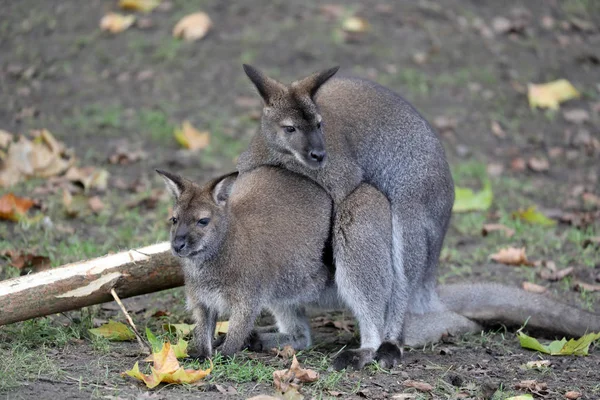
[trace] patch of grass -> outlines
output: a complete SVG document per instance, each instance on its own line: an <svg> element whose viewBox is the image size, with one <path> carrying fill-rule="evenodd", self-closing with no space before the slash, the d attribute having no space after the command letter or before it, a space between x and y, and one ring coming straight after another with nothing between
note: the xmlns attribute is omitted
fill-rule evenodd
<svg viewBox="0 0 600 400"><path fill-rule="evenodd" d="M137 116L138 120L139 129L145 137L147 134L153 140L160 143L166 143L173 139L174 124L170 123L167 115L163 110L147 109L143 109L139 111Z"/></svg>
<svg viewBox="0 0 600 400"><path fill-rule="evenodd" d="M43 376L54 378L59 376L63 373L54 362L47 354L46 346L33 350L20 343L18 343L7 348L0 346L0 392L7 389L18 386L21 382Z"/></svg>
<svg viewBox="0 0 600 400"><path fill-rule="evenodd" d="M164 62L166 63L174 61L178 56L179 51L183 44L181 40L168 36L162 38L152 57L155 62Z"/></svg>
<svg viewBox="0 0 600 400"><path fill-rule="evenodd" d="M211 382L216 383L224 381L232 382L239 384L250 382L263 383L272 383L272 375L276 368L265 364L261 361L248 358L244 352L236 354L233 358L226 359L220 353L216 353L212 360L214 368L211 374ZM196 360L185 364L186 368L198 368L205 369L210 368L210 363L207 361L199 364Z"/></svg>

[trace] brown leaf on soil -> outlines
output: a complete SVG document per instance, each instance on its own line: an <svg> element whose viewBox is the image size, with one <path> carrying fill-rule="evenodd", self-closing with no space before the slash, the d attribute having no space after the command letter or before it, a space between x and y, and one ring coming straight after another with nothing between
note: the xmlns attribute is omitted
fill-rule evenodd
<svg viewBox="0 0 600 400"><path fill-rule="evenodd" d="M525 253L525 248L516 248L510 247L502 249L497 253L490 256L491 259L496 262L501 263L508 265L513 265L518 266L522 265L531 266L534 264L528 260Z"/></svg>
<svg viewBox="0 0 600 400"><path fill-rule="evenodd" d="M433 390L433 386L425 382L412 380L405 380L403 383L404 386L409 387L415 388L420 391L427 392L429 392Z"/></svg>
<svg viewBox="0 0 600 400"><path fill-rule="evenodd" d="M600 208L600 197L592 193L587 192L582 194L582 199L585 205L588 206L596 208Z"/></svg>
<svg viewBox="0 0 600 400"><path fill-rule="evenodd" d="M575 400L579 399L582 395L580 392L574 391L570 391L565 393L565 397L570 400Z"/></svg>
<svg viewBox="0 0 600 400"><path fill-rule="evenodd" d="M17 222L26 215L27 211L35 204L34 200L27 198L21 198L16 196L12 193L8 193L0 197L0 219L8 220Z"/></svg>
<svg viewBox="0 0 600 400"><path fill-rule="evenodd" d="M491 163L487 165L486 170L489 176L493 177L497 177L501 176L504 170L504 166L500 163Z"/></svg>
<svg viewBox="0 0 600 400"><path fill-rule="evenodd" d="M547 368L551 366L551 362L548 360L538 360L534 361L530 361L526 363L526 367L530 369L538 369Z"/></svg>
<svg viewBox="0 0 600 400"><path fill-rule="evenodd" d="M216 384L215 387L220 393L226 396L234 395L238 395L238 393L236 389L234 387L230 386L224 387L218 384Z"/></svg>
<svg viewBox="0 0 600 400"><path fill-rule="evenodd" d="M270 349L270 353L285 360L287 360L295 355L296 352L292 346L288 345L286 345L282 349L274 348Z"/></svg>
<svg viewBox="0 0 600 400"><path fill-rule="evenodd" d="M541 271L539 276L543 279L550 281L557 281L562 279L567 276L571 275L574 269L573 267L570 267L558 270L554 270L547 268Z"/></svg>
<svg viewBox="0 0 600 400"><path fill-rule="evenodd" d="M88 204L90 208L94 213L98 213L103 210L105 206L99 196L93 196L88 200Z"/></svg>
<svg viewBox="0 0 600 400"><path fill-rule="evenodd" d="M131 164L144 159L148 156L143 150L132 151L125 147L121 147L116 149L114 154L108 157L108 161L112 164L125 165Z"/></svg>
<svg viewBox="0 0 600 400"><path fill-rule="evenodd" d="M483 228L482 229L482 234L483 236L487 236L490 232L494 232L498 231L504 233L505 237L509 238L513 236L516 232L514 230L504 225L500 224L484 224Z"/></svg>
<svg viewBox="0 0 600 400"><path fill-rule="evenodd" d="M11 266L23 271L32 272L37 272L49 269L51 265L49 257L45 256L37 255L29 253L25 253L19 252L15 250L7 250L2 253L2 255L10 258L11 262Z"/></svg>
<svg viewBox="0 0 600 400"><path fill-rule="evenodd" d="M539 294L544 293L548 290L547 289L546 287L529 282L524 282L523 281L522 286L524 290L533 293L537 293Z"/></svg>
<svg viewBox="0 0 600 400"><path fill-rule="evenodd" d="M550 167L549 160L543 157L533 157L528 160L527 165L531 170L537 172L541 172L548 171Z"/></svg>
<svg viewBox="0 0 600 400"><path fill-rule="evenodd" d="M501 126L497 121L492 121L491 124L491 130L494 135L499 138L504 138L506 137L506 133L505 132Z"/></svg>
<svg viewBox="0 0 600 400"><path fill-rule="evenodd" d="M600 285L588 284L589 283L579 282L575 282L574 286L573 284L573 289L576 291L581 292L585 290L585 291L592 292L596 292L600 291Z"/></svg>
<svg viewBox="0 0 600 400"><path fill-rule="evenodd" d="M395 394L391 397L392 399L401 400L406 400L413 399L417 398L417 394L413 393L398 393L400 394Z"/></svg>
<svg viewBox="0 0 600 400"><path fill-rule="evenodd" d="M72 167L66 172L65 178L74 183L81 186L85 192L87 192L92 189L96 189L100 191L105 191L107 188L109 173L105 170L89 166L87 167Z"/></svg>
<svg viewBox="0 0 600 400"><path fill-rule="evenodd" d="M579 125L589 121L590 117L589 112L583 109L571 109L563 111L563 116L566 121L572 123Z"/></svg>
<svg viewBox="0 0 600 400"><path fill-rule="evenodd" d="M175 26L173 30L173 36L177 38L182 38L187 41L193 41L204 38L212 26L212 21L206 13L202 12L197 12L183 17Z"/></svg>
<svg viewBox="0 0 600 400"><path fill-rule="evenodd" d="M596 211L594 212L566 212L560 216L560 221L576 227L582 229L584 229L600 220L600 211Z"/></svg>
<svg viewBox="0 0 600 400"><path fill-rule="evenodd" d="M547 390L547 384L542 382L538 382L535 380L522 380L522 381L516 384L515 385L515 389L521 390L525 390L533 392L542 392Z"/></svg>
<svg viewBox="0 0 600 400"><path fill-rule="evenodd" d="M299 389L302 383L306 383L313 382L319 379L319 374L313 370L301 368L299 363L297 360L295 355L293 355L292 363L289 369L274 371L273 376L274 384L275 388L284 393L292 389Z"/></svg>
<svg viewBox="0 0 600 400"><path fill-rule="evenodd" d="M342 28L345 32L354 33L363 33L369 30L369 26L368 22L364 19L356 16L352 16L345 19L342 24Z"/></svg>
<svg viewBox="0 0 600 400"><path fill-rule="evenodd" d="M512 170L516 172L521 172L525 170L526 166L526 164L523 158L516 158L512 160L511 161L510 165Z"/></svg>
<svg viewBox="0 0 600 400"><path fill-rule="evenodd" d="M34 177L41 178L46 178L61 174L71 166L75 160L71 153L63 148L65 147L55 139L50 132L45 130L31 131L34 140L21 136L17 142L10 143L6 157L0 167L0 186L10 186L26 179Z"/></svg>
<svg viewBox="0 0 600 400"><path fill-rule="evenodd" d="M110 12L103 17L100 22L100 26L101 30L110 32L114 34L119 33L127 29L132 26L136 19L136 17L132 15L124 15L112 12Z"/></svg>

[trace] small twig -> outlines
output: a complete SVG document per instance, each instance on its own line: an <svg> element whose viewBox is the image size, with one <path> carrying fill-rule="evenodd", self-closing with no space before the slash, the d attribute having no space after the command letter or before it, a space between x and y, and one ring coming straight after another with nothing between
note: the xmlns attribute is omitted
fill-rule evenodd
<svg viewBox="0 0 600 400"><path fill-rule="evenodd" d="M144 353L148 351L148 354L152 354L152 349L149 343L144 340L137 329L132 319L114 289L111 289L111 294L123 312L129 324L132 329L141 348Z"/></svg>

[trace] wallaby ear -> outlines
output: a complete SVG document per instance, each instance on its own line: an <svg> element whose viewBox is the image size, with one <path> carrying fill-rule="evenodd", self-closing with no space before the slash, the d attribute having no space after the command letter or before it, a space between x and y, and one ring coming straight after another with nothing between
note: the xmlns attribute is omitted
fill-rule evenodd
<svg viewBox="0 0 600 400"><path fill-rule="evenodd" d="M156 172L162 177L165 182L167 190L169 191L175 200L178 200L185 187L184 180L181 176L162 170L156 169Z"/></svg>
<svg viewBox="0 0 600 400"><path fill-rule="evenodd" d="M266 105L270 105L273 97L278 94L286 91L286 86L274 79L268 77L260 70L247 64L243 64L243 69L256 88L263 99Z"/></svg>
<svg viewBox="0 0 600 400"><path fill-rule="evenodd" d="M305 91L312 99L316 93L321 86L334 75L339 70L339 66L335 66L326 70L314 73L307 77L292 83L292 87L294 87L301 91Z"/></svg>
<svg viewBox="0 0 600 400"><path fill-rule="evenodd" d="M225 205L230 196L233 185L238 176L238 172L237 171L218 178L213 181L214 185L212 191L213 200L217 205L221 206Z"/></svg>

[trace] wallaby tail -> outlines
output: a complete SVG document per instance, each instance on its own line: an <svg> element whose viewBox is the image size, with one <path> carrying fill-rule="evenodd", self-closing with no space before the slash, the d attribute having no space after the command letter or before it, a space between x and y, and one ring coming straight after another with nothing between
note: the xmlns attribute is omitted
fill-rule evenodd
<svg viewBox="0 0 600 400"><path fill-rule="evenodd" d="M591 332L600 332L600 315L582 310L556 301L546 296L532 293L513 287L491 283L484 283L470 284L459 284L442 285L438 287L438 293L443 303L448 309L487 326L501 324L512 327L522 325L527 320L527 329L551 336L559 336L578 337Z"/></svg>

